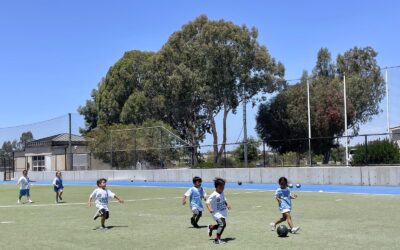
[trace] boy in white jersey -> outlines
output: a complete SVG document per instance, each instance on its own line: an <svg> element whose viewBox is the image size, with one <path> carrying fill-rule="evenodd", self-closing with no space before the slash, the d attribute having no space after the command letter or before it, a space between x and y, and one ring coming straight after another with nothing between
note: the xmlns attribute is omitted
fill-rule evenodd
<svg viewBox="0 0 400 250"><path fill-rule="evenodd" d="M274 231L277 225L287 220L290 230L291 233L295 233L299 231L301 227L294 227L293 224L291 214L292 207L291 203L291 199L296 199L298 195L294 194L291 194L291 193L288 187L288 182L287 178L283 177L281 177L278 181L280 187L276 190L275 195L275 199L277 200L279 207L280 212L283 216L275 222L270 223L271 229L273 231Z"/></svg>
<svg viewBox="0 0 400 250"><path fill-rule="evenodd" d="M20 188L19 197L17 201L17 203L20 203L23 196L27 196L29 203L31 203L33 202L30 197L30 180L28 176L28 172L27 170L23 170L22 174L24 175L20 177L17 183L17 185L20 185Z"/></svg>
<svg viewBox="0 0 400 250"><path fill-rule="evenodd" d="M191 223L194 228L199 228L198 223L199 220L202 215L203 208L202 199L206 200L206 193L202 187L201 188L202 180L200 177L195 176L193 179L193 184L194 186L187 190L187 191L184 195L182 202L183 205L187 204L186 203L186 198L189 197L190 207L193 214L191 218Z"/></svg>
<svg viewBox="0 0 400 250"><path fill-rule="evenodd" d="M114 198L118 200L119 203L123 203L123 200L118 197L113 193L110 190L106 189L107 184L107 180L103 178L97 180L97 184L98 188L93 191L89 198L88 203L88 207L91 207L91 203L94 198L97 210L97 211L94 217L94 221L95 220L99 217L101 217L101 229L107 229L105 226L105 220L109 218L109 215L108 202L110 198Z"/></svg>
<svg viewBox="0 0 400 250"><path fill-rule="evenodd" d="M214 178L214 185L216 190L209 196L206 202L207 207L209 211L212 215L214 219L217 223L216 225L208 225L208 232L210 238L214 229L218 231L217 232L214 242L216 244L222 244L227 242L221 240L221 236L226 226L227 209L231 209L226 200L223 192L225 185L225 180L221 178Z"/></svg>

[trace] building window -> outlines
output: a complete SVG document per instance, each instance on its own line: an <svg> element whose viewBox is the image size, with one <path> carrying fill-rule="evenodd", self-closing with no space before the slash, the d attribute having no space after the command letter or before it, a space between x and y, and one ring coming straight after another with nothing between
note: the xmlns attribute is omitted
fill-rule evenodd
<svg viewBox="0 0 400 250"><path fill-rule="evenodd" d="M46 169L45 166L45 156L33 156L32 159L33 171L44 171Z"/></svg>

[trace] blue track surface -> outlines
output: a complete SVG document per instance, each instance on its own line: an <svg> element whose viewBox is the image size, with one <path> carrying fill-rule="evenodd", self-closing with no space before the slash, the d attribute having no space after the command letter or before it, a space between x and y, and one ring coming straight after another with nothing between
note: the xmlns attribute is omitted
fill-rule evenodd
<svg viewBox="0 0 400 250"><path fill-rule="evenodd" d="M365 194L400 195L400 186L356 186L334 185L302 185L301 189L295 188L292 190L310 192L323 192L342 193ZM109 186L118 186L149 187L160 187L187 188L193 185L191 182L156 182L134 181L132 182L128 180L112 181L111 180L107 182ZM225 188L232 189L237 189L274 190L279 186L276 184L249 184L243 183L241 186L236 183L227 183ZM64 181L64 186L73 185L95 186L97 184L93 181ZM208 188L214 188L213 183L207 182L203 182L203 187ZM51 185L51 181L34 182L33 184L47 185ZM15 181L1 181L0 184L15 184Z"/></svg>

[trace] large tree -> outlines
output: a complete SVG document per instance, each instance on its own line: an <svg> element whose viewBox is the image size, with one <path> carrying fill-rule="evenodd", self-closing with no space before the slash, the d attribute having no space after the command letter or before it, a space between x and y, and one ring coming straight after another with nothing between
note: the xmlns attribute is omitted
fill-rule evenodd
<svg viewBox="0 0 400 250"><path fill-rule="evenodd" d="M336 65L332 61L329 51L324 48L319 51L316 65L311 76L304 74L300 82L285 89L269 102L261 105L258 112L256 129L259 135L273 148L282 153L292 151L300 153L308 150L308 140L295 140L308 137L307 98L306 82L308 78L310 85L310 102L312 137L325 137L312 140L312 148L314 152L324 154L324 160L326 164L330 157L331 148L337 146L334 139L328 137L341 136L344 132L344 121L343 76L346 75L347 91L347 108L348 128L353 130L355 135L360 125L368 121L371 117L379 112L379 104L383 97L384 84L375 58L377 54L371 47L361 48L356 47L337 57Z"/></svg>
<svg viewBox="0 0 400 250"><path fill-rule="evenodd" d="M239 26L223 20L211 21L205 16L201 16L185 25L171 36L159 53L158 67L164 70L158 71L159 82L164 88L178 90L171 94L171 99L192 109L196 110L202 120L203 127L200 133L209 129L213 136L213 151L215 164L219 162L227 139L227 131L226 126L228 114L236 111L239 104L244 100L257 101L253 97L262 92L271 93L283 85L284 66L276 62L269 54L265 46L260 45L257 40L258 33L255 28L249 29L245 26ZM218 149L219 141L215 116L223 111L222 129L223 127L222 144Z"/></svg>

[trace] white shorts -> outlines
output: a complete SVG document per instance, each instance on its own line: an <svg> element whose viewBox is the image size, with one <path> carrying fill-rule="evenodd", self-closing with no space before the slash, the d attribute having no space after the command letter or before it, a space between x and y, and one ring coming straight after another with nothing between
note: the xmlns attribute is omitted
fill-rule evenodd
<svg viewBox="0 0 400 250"><path fill-rule="evenodd" d="M196 215L200 213L198 212L202 212L203 210L203 208L197 207L192 207L191 209L194 215L195 213Z"/></svg>
<svg viewBox="0 0 400 250"><path fill-rule="evenodd" d="M287 208L285 209L283 209L279 211L283 214L289 212L291 212L291 209Z"/></svg>
<svg viewBox="0 0 400 250"><path fill-rule="evenodd" d="M215 220L217 221L218 219L225 218L226 220L227 214L225 213L217 212L212 215L214 219Z"/></svg>
<svg viewBox="0 0 400 250"><path fill-rule="evenodd" d="M97 205L96 203L96 206L97 210L106 209L104 210L109 211L108 206L101 205Z"/></svg>

